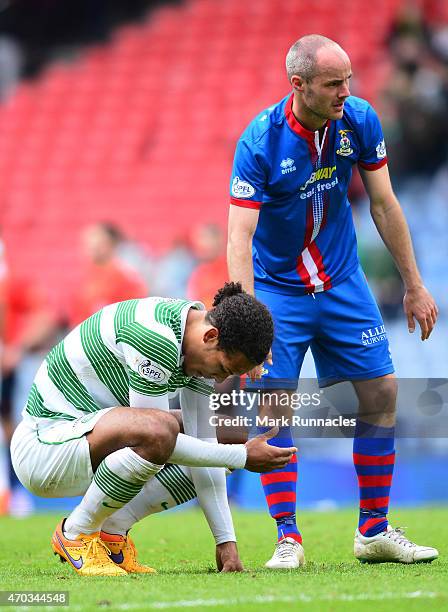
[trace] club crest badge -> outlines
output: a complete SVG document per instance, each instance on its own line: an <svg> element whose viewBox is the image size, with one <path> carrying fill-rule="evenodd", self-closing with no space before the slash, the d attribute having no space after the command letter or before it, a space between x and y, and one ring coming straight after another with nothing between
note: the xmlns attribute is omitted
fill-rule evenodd
<svg viewBox="0 0 448 612"><path fill-rule="evenodd" d="M339 149L337 149L336 153L341 156L349 156L353 153L353 149L351 145L351 141L347 135L348 132L352 132L352 130L339 130L340 137Z"/></svg>

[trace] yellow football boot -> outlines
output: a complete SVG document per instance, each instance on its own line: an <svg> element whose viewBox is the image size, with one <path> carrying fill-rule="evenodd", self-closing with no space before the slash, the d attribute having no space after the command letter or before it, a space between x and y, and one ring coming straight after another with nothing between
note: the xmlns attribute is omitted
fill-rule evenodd
<svg viewBox="0 0 448 612"><path fill-rule="evenodd" d="M123 576L128 575L126 571L114 563L111 557L111 552L108 547L100 538L99 532L92 534L80 534L77 540L71 540L65 537L63 533L63 525L64 519L58 525L52 537L51 545L55 555L59 555L62 562L68 562L79 575L88 576Z"/></svg>
<svg viewBox="0 0 448 612"><path fill-rule="evenodd" d="M128 573L157 573L155 569L141 564L137 561L137 555L134 543L129 535L125 536L111 534L101 531L100 534L101 539L104 544L110 551L110 557L117 567L122 568Z"/></svg>

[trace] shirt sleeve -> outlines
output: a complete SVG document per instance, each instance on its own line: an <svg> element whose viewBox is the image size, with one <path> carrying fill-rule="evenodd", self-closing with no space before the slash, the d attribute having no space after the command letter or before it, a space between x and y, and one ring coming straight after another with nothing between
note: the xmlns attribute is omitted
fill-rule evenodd
<svg viewBox="0 0 448 612"><path fill-rule="evenodd" d="M230 200L232 204L242 207L260 209L263 199L266 182L266 176L260 164L260 160L256 156L249 143L245 140L240 140L237 145L234 160L230 186Z"/></svg>
<svg viewBox="0 0 448 612"><path fill-rule="evenodd" d="M232 517L228 502L225 472L224 468L191 467L191 474L197 495L198 501L205 515L217 545L222 543L236 540ZM180 395L182 414L185 433L208 442L217 442L215 428L211 426L209 418L211 414L208 397L188 387L182 389Z"/></svg>
<svg viewBox="0 0 448 612"><path fill-rule="evenodd" d="M137 408L152 408L167 411L169 410L169 397L168 393L161 395L150 395L147 393L142 393L131 388L129 390L129 403L130 407Z"/></svg>
<svg viewBox="0 0 448 612"><path fill-rule="evenodd" d="M168 397L168 381L177 364L178 356L178 346L173 335L173 340L165 334L154 331L136 322L122 327L117 334L117 343L121 343L122 350L124 355L129 383L130 405L137 407L159 407L159 403L165 404L165 400L158 401L157 398Z"/></svg>
<svg viewBox="0 0 448 612"><path fill-rule="evenodd" d="M387 155L383 132L379 119L374 109L369 105L366 116L362 138L360 155L358 161L359 166L366 170L376 170L387 164Z"/></svg>

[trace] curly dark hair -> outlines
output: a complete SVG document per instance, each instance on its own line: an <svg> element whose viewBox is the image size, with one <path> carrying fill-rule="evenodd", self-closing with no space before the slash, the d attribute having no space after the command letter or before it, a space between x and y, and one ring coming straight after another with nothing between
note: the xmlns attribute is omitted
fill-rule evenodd
<svg viewBox="0 0 448 612"><path fill-rule="evenodd" d="M273 339L273 322L271 314L265 305L242 289L241 283L237 282L226 283L215 295L212 309L207 312L207 320L219 330L218 347L229 354L239 352L243 353L249 361L255 365L261 364L266 357L271 347Z"/></svg>

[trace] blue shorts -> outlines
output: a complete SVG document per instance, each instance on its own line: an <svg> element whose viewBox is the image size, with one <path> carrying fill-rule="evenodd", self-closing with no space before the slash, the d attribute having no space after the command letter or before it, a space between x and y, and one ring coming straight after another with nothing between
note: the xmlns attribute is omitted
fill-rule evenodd
<svg viewBox="0 0 448 612"><path fill-rule="evenodd" d="M311 295L295 296L280 294L264 290L256 290L256 297L269 307L274 320L273 365L266 364L262 379L253 383L247 380L246 388L296 389L305 353L310 346L313 355L320 387L324 387L341 381L369 379L386 375L394 371L383 321L375 300L367 284L363 271L360 266L356 272L332 289Z"/></svg>

